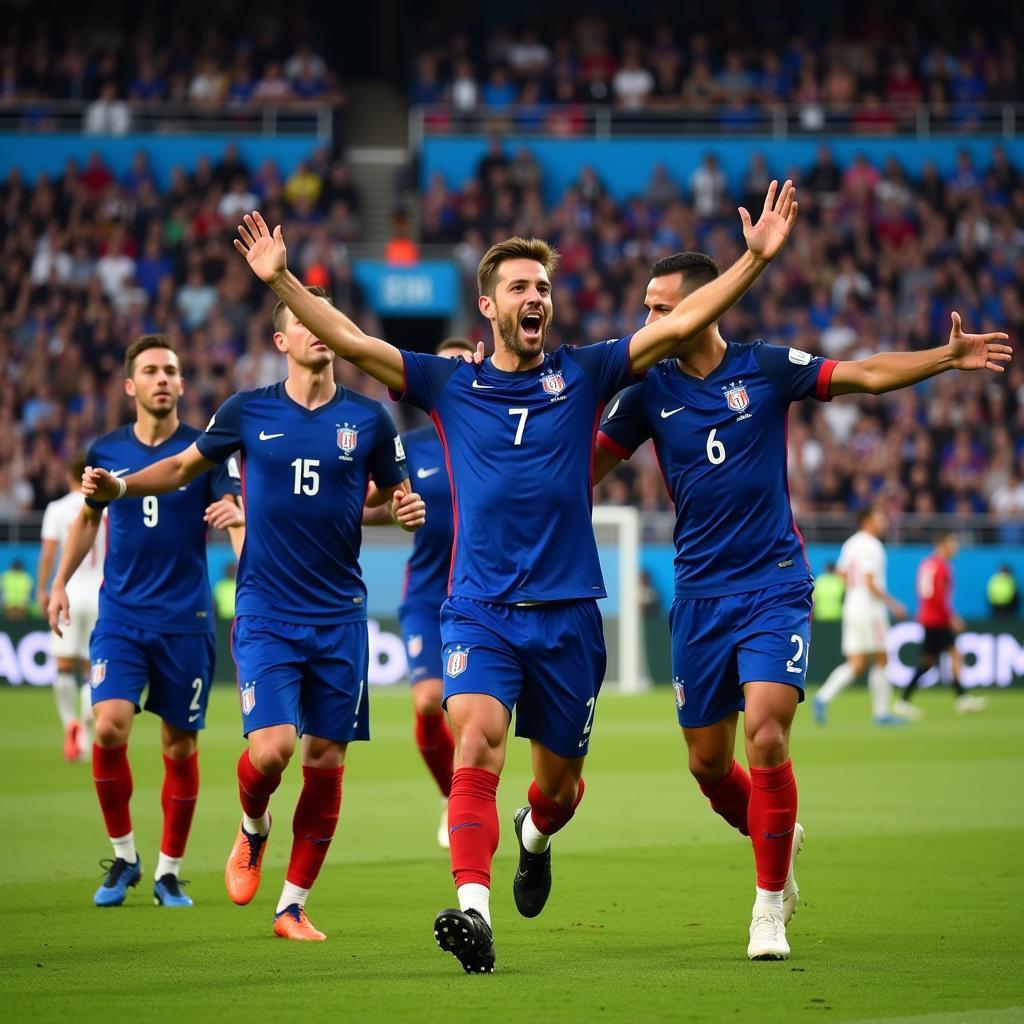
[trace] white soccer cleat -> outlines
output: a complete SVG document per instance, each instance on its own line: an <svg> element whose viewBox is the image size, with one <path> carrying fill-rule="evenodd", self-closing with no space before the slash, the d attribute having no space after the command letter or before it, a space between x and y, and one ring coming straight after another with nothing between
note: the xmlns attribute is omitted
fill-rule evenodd
<svg viewBox="0 0 1024 1024"><path fill-rule="evenodd" d="M901 699L895 701L892 707L892 713L897 716L912 721L918 720L922 717L923 713L920 709L909 702Z"/></svg>
<svg viewBox="0 0 1024 1024"><path fill-rule="evenodd" d="M962 714L982 711L987 708L988 702L986 698L969 694L963 694L956 699L955 704L955 708L957 712Z"/></svg>
<svg viewBox="0 0 1024 1024"><path fill-rule="evenodd" d="M786 930L782 915L777 911L763 904L755 904L752 912L747 953L749 960L784 960L790 957L790 947L786 938Z"/></svg>
<svg viewBox="0 0 1024 1024"><path fill-rule="evenodd" d="M800 823L794 825L793 842L789 870L783 891L783 922L787 926L795 914L799 903L799 889L795 876L795 867L798 855L803 848L805 832Z"/></svg>
<svg viewBox="0 0 1024 1024"><path fill-rule="evenodd" d="M441 816L437 832L437 841L439 846L443 849L450 849L450 838L448 828L448 799L442 797L442 803Z"/></svg>

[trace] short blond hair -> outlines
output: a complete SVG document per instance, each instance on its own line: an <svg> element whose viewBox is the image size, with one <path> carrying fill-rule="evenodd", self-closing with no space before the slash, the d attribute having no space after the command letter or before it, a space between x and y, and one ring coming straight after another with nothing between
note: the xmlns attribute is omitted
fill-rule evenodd
<svg viewBox="0 0 1024 1024"><path fill-rule="evenodd" d="M511 237L491 246L480 261L478 269L478 286L480 295L494 296L500 265L506 261L516 259L529 259L541 264L549 276L554 273L560 258L558 251L545 240L534 237L527 239L519 237Z"/></svg>

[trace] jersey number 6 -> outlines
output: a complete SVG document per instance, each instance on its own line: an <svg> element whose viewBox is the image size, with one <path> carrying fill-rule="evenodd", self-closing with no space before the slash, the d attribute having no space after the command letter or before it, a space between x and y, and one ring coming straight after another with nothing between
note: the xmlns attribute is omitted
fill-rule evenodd
<svg viewBox="0 0 1024 1024"><path fill-rule="evenodd" d="M713 428L710 432L707 439L706 450L706 454L710 463L714 465L718 465L724 462L726 458L726 451L724 445L721 441L716 439L716 434L717 428Z"/></svg>

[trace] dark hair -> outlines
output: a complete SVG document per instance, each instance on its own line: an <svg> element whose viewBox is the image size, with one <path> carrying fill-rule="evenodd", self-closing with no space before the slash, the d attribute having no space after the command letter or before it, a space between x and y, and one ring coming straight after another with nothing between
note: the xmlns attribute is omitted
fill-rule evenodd
<svg viewBox="0 0 1024 1024"><path fill-rule="evenodd" d="M85 471L86 461L85 453L78 453L69 460L67 467L68 476L74 479L80 480Z"/></svg>
<svg viewBox="0 0 1024 1024"><path fill-rule="evenodd" d="M445 339L435 348L434 353L438 354L445 349L454 348L472 353L475 353L476 347L471 341L462 337L454 336Z"/></svg>
<svg viewBox="0 0 1024 1024"><path fill-rule="evenodd" d="M856 520L858 526L863 526L864 524L876 510L876 506L872 504L868 504L860 508L857 513Z"/></svg>
<svg viewBox="0 0 1024 1024"><path fill-rule="evenodd" d="M285 312L288 308L286 304L283 300L279 300L275 305L272 312L272 323L275 333L282 331L285 325ZM330 296L326 290L319 286L306 286L306 291L316 297L331 301Z"/></svg>
<svg viewBox="0 0 1024 1024"><path fill-rule="evenodd" d="M706 254L697 252L680 252L661 259L654 263L650 270L650 277L655 278L678 273L682 275L684 285L693 291L720 276L720 270L716 261Z"/></svg>
<svg viewBox="0 0 1024 1024"><path fill-rule="evenodd" d="M147 334L139 337L126 349L124 362L125 376L131 378L136 357L145 351L159 348L169 350L178 357L178 353L174 345L166 335L160 334Z"/></svg>

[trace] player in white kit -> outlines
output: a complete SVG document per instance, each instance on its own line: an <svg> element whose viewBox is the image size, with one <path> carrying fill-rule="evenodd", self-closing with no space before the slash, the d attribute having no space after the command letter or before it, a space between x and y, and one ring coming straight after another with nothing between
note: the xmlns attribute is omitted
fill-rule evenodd
<svg viewBox="0 0 1024 1024"><path fill-rule="evenodd" d="M905 617L906 608L887 593L886 585L886 555L882 540L888 525L885 512L875 506L866 506L858 516L858 531L843 543L837 565L837 572L844 577L846 586L842 619L842 651L845 661L832 672L815 697L813 704L815 719L820 724L825 725L828 702L867 670L873 717L877 725L890 725L898 723L891 710L891 687L887 674L886 640L890 622L890 613L897 618Z"/></svg>
<svg viewBox="0 0 1024 1024"><path fill-rule="evenodd" d="M107 546L107 530L101 527L91 548L67 586L70 603L70 620L61 637L51 633L52 652L57 664L57 674L54 684L54 695L64 734L64 757L68 760L87 760L91 748L92 712L89 678L89 640L98 615L98 598ZM45 510L41 530L42 542L37 576L38 602L45 609L49 599L49 584L71 525L77 518L84 501L81 491L81 479L85 464L84 458L78 458L69 463L67 475L69 493L49 504ZM76 668L80 670L81 689L75 675Z"/></svg>

